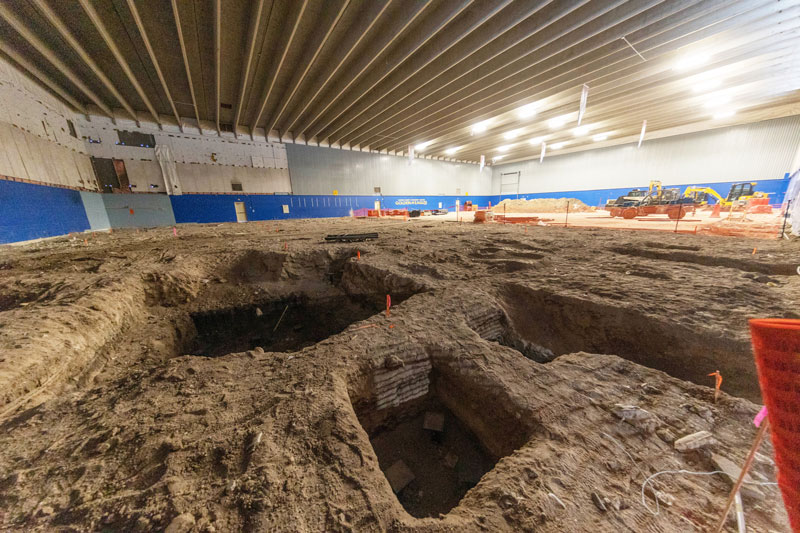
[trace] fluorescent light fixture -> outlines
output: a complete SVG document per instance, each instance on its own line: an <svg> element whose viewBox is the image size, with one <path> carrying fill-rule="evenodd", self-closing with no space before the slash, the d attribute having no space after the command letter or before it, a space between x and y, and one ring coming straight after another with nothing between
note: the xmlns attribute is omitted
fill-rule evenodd
<svg viewBox="0 0 800 533"><path fill-rule="evenodd" d="M674 65L673 69L677 71L684 71L698 67L708 62L710 58L709 54L699 53L685 56Z"/></svg>
<svg viewBox="0 0 800 533"><path fill-rule="evenodd" d="M730 103L731 99L730 95L715 95L707 102L703 105L707 108L712 108L721 106Z"/></svg>
<svg viewBox="0 0 800 533"><path fill-rule="evenodd" d="M736 110L726 110L715 113L713 116L714 119L721 119L728 118L735 115L736 114Z"/></svg>
<svg viewBox="0 0 800 533"><path fill-rule="evenodd" d="M542 137L536 137L531 139L530 138L529 143L532 145L537 145L541 144L544 140L544 138Z"/></svg>
<svg viewBox="0 0 800 533"><path fill-rule="evenodd" d="M601 133L593 136L592 139L597 142L607 140L609 134L605 133Z"/></svg>
<svg viewBox="0 0 800 533"><path fill-rule="evenodd" d="M556 150L560 149L564 147L566 143L564 142L559 142L557 143L556 143L549 145L550 148Z"/></svg>
<svg viewBox="0 0 800 533"><path fill-rule="evenodd" d="M567 116L558 116L560 117L555 117L549 120L548 123L549 127L555 129L561 127L565 124L567 120Z"/></svg>
<svg viewBox="0 0 800 533"><path fill-rule="evenodd" d="M503 145L498 147L496 151L505 152L509 150L515 145L512 144L508 144L510 145Z"/></svg>
<svg viewBox="0 0 800 533"><path fill-rule="evenodd" d="M493 162L501 159L505 156L501 155L497 155L499 156L494 156L492 159Z"/></svg>
<svg viewBox="0 0 800 533"><path fill-rule="evenodd" d="M520 118L529 118L537 114L537 110L538 104L534 102L524 105L517 110L517 113Z"/></svg>
<svg viewBox="0 0 800 533"><path fill-rule="evenodd" d="M520 133L520 129L515 129L517 130L512 130L507 132L503 134L503 137L508 140L514 139L514 138L518 137Z"/></svg>
<svg viewBox="0 0 800 533"><path fill-rule="evenodd" d="M446 148L445 153L448 155L452 155L456 153L461 147L452 147L447 149Z"/></svg>
<svg viewBox="0 0 800 533"><path fill-rule="evenodd" d="M590 127L591 126L585 125L573 129L573 135L576 136L582 136L588 134Z"/></svg>
<svg viewBox="0 0 800 533"><path fill-rule="evenodd" d="M699 82L692 87L692 91L696 93L700 93L709 91L715 89L721 85L721 79L712 79Z"/></svg>
<svg viewBox="0 0 800 533"><path fill-rule="evenodd" d="M471 131L473 134L486 132L485 131L488 129L489 121L490 120L486 120L475 124L471 127Z"/></svg>
<svg viewBox="0 0 800 533"><path fill-rule="evenodd" d="M422 151L424 150L434 142L432 141L425 141L427 142L420 143L414 146L415 151Z"/></svg>

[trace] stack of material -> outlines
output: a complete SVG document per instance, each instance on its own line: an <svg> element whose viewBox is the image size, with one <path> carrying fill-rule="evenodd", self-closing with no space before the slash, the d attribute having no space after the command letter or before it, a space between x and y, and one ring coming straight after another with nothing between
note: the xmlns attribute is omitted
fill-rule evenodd
<svg viewBox="0 0 800 533"><path fill-rule="evenodd" d="M567 211L567 204L569 201L569 212L591 212L596 208L588 206L581 201L574 198L541 198L532 200L516 199L507 199L500 202L494 209L494 213L563 213Z"/></svg>

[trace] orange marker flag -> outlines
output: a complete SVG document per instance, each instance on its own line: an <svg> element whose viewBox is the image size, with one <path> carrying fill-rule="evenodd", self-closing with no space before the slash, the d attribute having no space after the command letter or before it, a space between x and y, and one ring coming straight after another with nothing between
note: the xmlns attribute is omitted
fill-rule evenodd
<svg viewBox="0 0 800 533"><path fill-rule="evenodd" d="M357 260L360 260L361 255L360 251L361 250L357 251Z"/></svg>
<svg viewBox="0 0 800 533"><path fill-rule="evenodd" d="M714 372L707 375L710 376L715 376L715 387L714 402L716 403L719 395L720 389L723 379L718 369Z"/></svg>

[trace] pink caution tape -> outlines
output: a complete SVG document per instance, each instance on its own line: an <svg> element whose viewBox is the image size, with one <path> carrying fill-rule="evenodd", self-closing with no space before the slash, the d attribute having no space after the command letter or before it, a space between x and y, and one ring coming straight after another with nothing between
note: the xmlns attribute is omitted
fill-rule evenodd
<svg viewBox="0 0 800 533"><path fill-rule="evenodd" d="M767 408L768 407L764 406L755 417L753 422L756 427L760 427L760 425L764 419L767 415Z"/></svg>

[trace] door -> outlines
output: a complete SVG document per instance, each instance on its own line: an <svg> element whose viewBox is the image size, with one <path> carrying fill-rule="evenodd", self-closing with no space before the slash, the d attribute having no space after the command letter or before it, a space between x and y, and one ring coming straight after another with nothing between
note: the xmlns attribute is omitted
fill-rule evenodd
<svg viewBox="0 0 800 533"><path fill-rule="evenodd" d="M241 223L242 222L247 222L247 217L245 207L245 202L235 202L235 206L236 216L237 222Z"/></svg>

